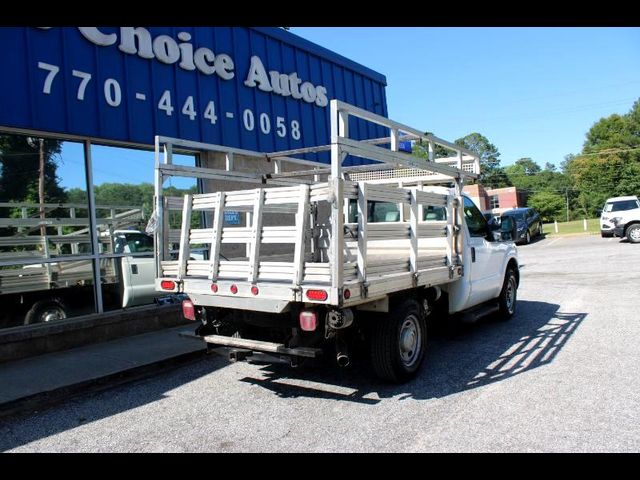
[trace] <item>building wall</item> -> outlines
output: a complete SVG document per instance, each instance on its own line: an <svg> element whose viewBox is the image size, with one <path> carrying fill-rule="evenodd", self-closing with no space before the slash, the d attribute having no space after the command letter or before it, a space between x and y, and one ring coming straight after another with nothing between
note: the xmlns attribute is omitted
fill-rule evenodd
<svg viewBox="0 0 640 480"><path fill-rule="evenodd" d="M526 193L518 191L516 187L508 187L493 189L485 189L481 184L474 184L472 185L466 185L462 191L469 196L483 213L490 213L497 214L510 209L519 208L526 206ZM498 208L491 208L491 197L498 196Z"/></svg>

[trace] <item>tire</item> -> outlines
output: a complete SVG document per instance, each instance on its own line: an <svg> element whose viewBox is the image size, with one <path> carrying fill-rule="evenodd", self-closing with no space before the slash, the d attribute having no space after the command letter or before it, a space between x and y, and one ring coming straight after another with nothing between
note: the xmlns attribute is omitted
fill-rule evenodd
<svg viewBox="0 0 640 480"><path fill-rule="evenodd" d="M527 230L524 242L525 245L528 245L531 241L531 235L529 230Z"/></svg>
<svg viewBox="0 0 640 480"><path fill-rule="evenodd" d="M415 376L421 365L425 355L427 344L427 335L426 320L420 305L415 299L409 299L404 301L385 317L376 319L371 332L370 345L371 360L374 373L382 380L394 383L405 383Z"/></svg>
<svg viewBox="0 0 640 480"><path fill-rule="evenodd" d="M515 314L517 302L517 279L514 271L510 266L506 272L501 292L498 298L499 306L499 315L500 319L505 321L511 319L514 314Z"/></svg>
<svg viewBox="0 0 640 480"><path fill-rule="evenodd" d="M640 224L633 224L626 229L625 235L630 243L640 243Z"/></svg>
<svg viewBox="0 0 640 480"><path fill-rule="evenodd" d="M540 222L539 227L538 236L542 237L544 232L543 231L543 224L541 223Z"/></svg>
<svg viewBox="0 0 640 480"><path fill-rule="evenodd" d="M54 321L66 319L68 316L67 309L61 301L57 299L51 299L49 300L42 300L35 303L27 313L24 320L24 325L46 323Z"/></svg>

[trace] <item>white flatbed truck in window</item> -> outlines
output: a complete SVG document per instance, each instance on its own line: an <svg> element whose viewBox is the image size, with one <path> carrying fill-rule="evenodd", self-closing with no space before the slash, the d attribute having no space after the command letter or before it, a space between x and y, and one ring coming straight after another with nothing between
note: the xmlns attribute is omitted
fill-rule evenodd
<svg viewBox="0 0 640 480"><path fill-rule="evenodd" d="M334 347L337 364L348 366L352 342L366 340L374 372L385 381L404 382L413 377L422 363L427 345L427 320L461 312L476 316L496 312L506 319L515 313L519 271L516 248L506 232L491 230L478 208L462 192L464 181L479 175L479 158L462 147L337 100L331 100L331 145L268 154L160 137L156 137L156 289L162 292L185 293L190 298L183 303L184 317L201 322L194 336L216 347L226 347L231 361L266 355L297 363L300 359L319 356ZM255 183L257 188L208 192L179 198L163 196L162 185L171 176L196 177L205 185L210 180ZM174 148L216 153L226 158L226 169L175 166L170 159ZM359 141L349 138L348 128L350 116L388 128L390 137ZM255 158L274 166L272 173L235 171L233 158ZM429 146L429 160L399 151L400 140L412 140ZM304 153L330 151L330 166L298 158ZM225 212L242 212L246 217L245 225L225 225ZM167 226L170 211L181 211L183 228L173 231ZM373 164L348 167L341 165L348 155L378 162ZM208 246L208 259L190 259L191 245ZM434 159L436 145L452 150L456 156ZM192 215L200 215L206 228L191 228ZM178 259L171 258L168 245L179 242ZM241 244L234 257L225 252L232 244Z"/></svg>

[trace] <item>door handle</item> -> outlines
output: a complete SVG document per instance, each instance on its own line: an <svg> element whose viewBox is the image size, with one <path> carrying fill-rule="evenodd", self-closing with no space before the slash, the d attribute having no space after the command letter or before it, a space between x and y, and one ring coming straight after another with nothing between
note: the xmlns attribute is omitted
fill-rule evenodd
<svg viewBox="0 0 640 480"><path fill-rule="evenodd" d="M138 268L137 264L132 264L131 266L131 270L132 274L138 274Z"/></svg>
<svg viewBox="0 0 640 480"><path fill-rule="evenodd" d="M471 247L471 255L472 263L474 263L476 259L476 254L475 247Z"/></svg>

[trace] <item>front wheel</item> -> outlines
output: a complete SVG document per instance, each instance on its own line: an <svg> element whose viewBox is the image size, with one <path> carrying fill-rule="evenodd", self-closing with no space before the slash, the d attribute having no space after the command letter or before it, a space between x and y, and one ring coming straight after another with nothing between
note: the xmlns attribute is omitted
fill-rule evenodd
<svg viewBox="0 0 640 480"><path fill-rule="evenodd" d="M640 243L640 224L634 224L627 228L626 232L626 236L630 243Z"/></svg>
<svg viewBox="0 0 640 480"><path fill-rule="evenodd" d="M501 292L498 298L499 304L499 315L502 320L508 320L515 314L517 299L517 279L513 268L508 268L506 273L505 278Z"/></svg>
<svg viewBox="0 0 640 480"><path fill-rule="evenodd" d="M382 318L376 319L371 333L370 346L372 364L375 374L383 380L395 383L405 383L415 376L424 358L427 345L427 335L426 320L420 305L415 299L408 299L403 302L387 315Z"/></svg>

